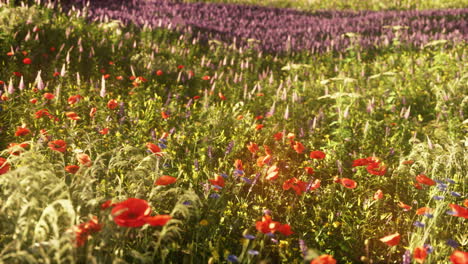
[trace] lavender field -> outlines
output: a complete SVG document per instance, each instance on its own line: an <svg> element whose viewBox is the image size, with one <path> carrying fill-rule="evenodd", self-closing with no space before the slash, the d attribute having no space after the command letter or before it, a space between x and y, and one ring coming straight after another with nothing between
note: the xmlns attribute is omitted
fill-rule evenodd
<svg viewBox="0 0 468 264"><path fill-rule="evenodd" d="M332 0L327 3L297 2L298 9L217 3L150 0L114 1L0 1L0 263L292 263L333 264L340 263L468 264L467 220L468 122L468 6L454 0L427 4L414 0L399 1L398 10L388 10L389 1L361 3ZM296 7L287 2L278 6Z"/></svg>

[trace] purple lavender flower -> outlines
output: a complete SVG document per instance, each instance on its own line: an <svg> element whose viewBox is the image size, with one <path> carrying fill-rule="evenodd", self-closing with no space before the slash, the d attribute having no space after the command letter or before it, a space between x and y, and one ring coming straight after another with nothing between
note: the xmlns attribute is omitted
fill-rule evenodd
<svg viewBox="0 0 468 264"><path fill-rule="evenodd" d="M411 262L411 252L410 250L406 250L403 256L402 257L402 264L410 264Z"/></svg>

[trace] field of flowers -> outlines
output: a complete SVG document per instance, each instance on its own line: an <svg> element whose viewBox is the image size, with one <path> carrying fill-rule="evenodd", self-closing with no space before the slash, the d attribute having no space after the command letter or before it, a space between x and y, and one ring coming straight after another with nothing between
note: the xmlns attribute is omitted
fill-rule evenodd
<svg viewBox="0 0 468 264"><path fill-rule="evenodd" d="M95 1L89 4L72 0L62 2L0 1L0 263L401 263L468 263L467 201L468 135L468 9L356 12L323 11L314 13L260 7L160 1ZM308 24L320 26L304 28Z"/></svg>

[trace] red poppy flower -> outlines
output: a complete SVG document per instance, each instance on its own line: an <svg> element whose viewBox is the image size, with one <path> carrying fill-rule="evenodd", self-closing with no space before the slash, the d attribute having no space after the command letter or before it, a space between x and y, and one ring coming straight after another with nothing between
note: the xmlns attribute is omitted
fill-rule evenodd
<svg viewBox="0 0 468 264"><path fill-rule="evenodd" d="M370 164L372 161L368 158L360 158L362 159L357 159L353 161L352 167L362 166L366 166Z"/></svg>
<svg viewBox="0 0 468 264"><path fill-rule="evenodd" d="M109 100L107 104L107 108L112 110L118 107L118 103L117 100L113 99L112 99L110 100Z"/></svg>
<svg viewBox="0 0 468 264"><path fill-rule="evenodd" d="M38 119L44 116L49 116L50 118L50 115L48 109L40 109L42 110L38 110L35 114L35 118Z"/></svg>
<svg viewBox="0 0 468 264"><path fill-rule="evenodd" d="M156 180L155 185L162 186L163 186L175 183L177 180L177 178L171 176L165 175L162 176Z"/></svg>
<svg viewBox="0 0 468 264"><path fill-rule="evenodd" d="M201 98L201 97L197 95L193 97L193 100L197 100Z"/></svg>
<svg viewBox="0 0 468 264"><path fill-rule="evenodd" d="M24 64L28 65L32 63L32 60L29 58L24 58L23 61Z"/></svg>
<svg viewBox="0 0 468 264"><path fill-rule="evenodd" d="M71 120L81 120L81 119L78 115L77 113L73 112L66 112L65 114L67 117L68 118Z"/></svg>
<svg viewBox="0 0 468 264"><path fill-rule="evenodd" d="M152 226L164 226L168 221L172 219L173 218L169 215L157 215L155 216L151 216L145 217L145 219L146 223Z"/></svg>
<svg viewBox="0 0 468 264"><path fill-rule="evenodd" d="M224 188L225 186L225 182L223 177L219 175L217 175L216 174L215 179L209 179L209 182L213 185L220 186L218 187Z"/></svg>
<svg viewBox="0 0 468 264"><path fill-rule="evenodd" d="M17 131L16 129L15 135L16 137L20 136L24 136L29 134L30 132L30 130L24 127L17 127Z"/></svg>
<svg viewBox="0 0 468 264"><path fill-rule="evenodd" d="M337 263L335 259L330 255L322 255L317 258L311 261L310 264L335 264Z"/></svg>
<svg viewBox="0 0 468 264"><path fill-rule="evenodd" d="M310 185L309 190L315 190L319 188L320 188L321 184L321 180L319 179L317 179Z"/></svg>
<svg viewBox="0 0 468 264"><path fill-rule="evenodd" d="M67 144L66 143L64 140L54 140L49 142L48 145L51 150L57 151L63 153L66 151Z"/></svg>
<svg viewBox="0 0 468 264"><path fill-rule="evenodd" d="M468 207L468 199L465 199L463 205L466 207Z"/></svg>
<svg viewBox="0 0 468 264"><path fill-rule="evenodd" d="M283 224L278 227L277 231L286 236L288 236L294 233L291 229L290 225L288 224Z"/></svg>
<svg viewBox="0 0 468 264"><path fill-rule="evenodd" d="M414 182L413 184L416 189L422 189L422 187L418 182Z"/></svg>
<svg viewBox="0 0 468 264"><path fill-rule="evenodd" d="M418 247L414 249L413 254L413 259L417 262L421 264L425 262L424 261L427 256L427 252L425 248L423 247Z"/></svg>
<svg viewBox="0 0 468 264"><path fill-rule="evenodd" d="M271 155L265 155L267 156L262 156L257 159L257 164L259 167L263 167L263 165L267 164L271 161L272 157Z"/></svg>
<svg viewBox="0 0 468 264"><path fill-rule="evenodd" d="M280 141L283 137L283 133L282 132L278 132L273 135L275 136L273 136L276 141Z"/></svg>
<svg viewBox="0 0 468 264"><path fill-rule="evenodd" d="M242 171L244 170L242 160L238 159L236 159L234 163L234 165L237 170L241 170Z"/></svg>
<svg viewBox="0 0 468 264"><path fill-rule="evenodd" d="M24 149L25 149L30 146L29 145L28 143L20 143L22 144L15 143L11 143L8 145L8 149L11 149L16 147L20 147ZM22 151L20 150L16 150L18 151L9 151L9 154L12 155L16 156L20 155Z"/></svg>
<svg viewBox="0 0 468 264"><path fill-rule="evenodd" d="M163 71L161 70L157 70L156 73L157 76L162 76L163 75Z"/></svg>
<svg viewBox="0 0 468 264"><path fill-rule="evenodd" d="M422 207L416 210L416 212L417 215L424 215L428 213L431 213L432 212L432 208L426 207Z"/></svg>
<svg viewBox="0 0 468 264"><path fill-rule="evenodd" d="M94 108L91 108L90 112L89 116L90 114L90 117L94 117L97 111L97 108L93 107Z"/></svg>
<svg viewBox="0 0 468 264"><path fill-rule="evenodd" d="M116 79L119 80L123 80L123 76L116 76Z"/></svg>
<svg viewBox="0 0 468 264"><path fill-rule="evenodd" d="M226 101L226 97L220 92L219 91L218 95L220 99L224 101L225 99Z"/></svg>
<svg viewBox="0 0 468 264"><path fill-rule="evenodd" d="M455 250L450 257L450 261L454 264L468 264L468 252L458 251L460 250Z"/></svg>
<svg viewBox="0 0 468 264"><path fill-rule="evenodd" d="M179 69L183 69L184 67L184 65L178 65L177 68Z"/></svg>
<svg viewBox="0 0 468 264"><path fill-rule="evenodd" d="M412 209L412 207L400 201L398 204L399 207L405 209L403 210L408 211Z"/></svg>
<svg viewBox="0 0 468 264"><path fill-rule="evenodd" d="M211 77L207 75L203 76L202 79L206 81L211 79Z"/></svg>
<svg viewBox="0 0 468 264"><path fill-rule="evenodd" d="M142 199L134 198L130 198L122 202L115 204L111 212L115 223L120 226L127 227L139 227L143 226L146 222L145 218L149 216L151 212L151 209L146 201Z"/></svg>
<svg viewBox="0 0 468 264"><path fill-rule="evenodd" d="M112 204L112 200L109 200L105 201L105 202L101 204L101 210L104 210L110 207L114 206L114 204Z"/></svg>
<svg viewBox="0 0 468 264"><path fill-rule="evenodd" d="M109 130L109 128L104 128L98 132L103 135L104 135L108 134Z"/></svg>
<svg viewBox="0 0 468 264"><path fill-rule="evenodd" d="M288 139L292 141L293 139L294 141L295 135L294 133L293 133L288 133L287 136Z"/></svg>
<svg viewBox="0 0 468 264"><path fill-rule="evenodd" d="M9 53L8 51L6 55L9 56L13 56L14 54L14 52L10 51Z"/></svg>
<svg viewBox="0 0 468 264"><path fill-rule="evenodd" d="M89 236L93 233L99 232L102 228L102 224L99 224L96 216L93 216L88 222L82 223L77 226L75 226L76 244L77 247L83 246L86 242Z"/></svg>
<svg viewBox="0 0 468 264"><path fill-rule="evenodd" d="M259 130L260 130L265 126L262 124L257 124L255 129L258 131Z"/></svg>
<svg viewBox="0 0 468 264"><path fill-rule="evenodd" d="M18 77L21 77L23 75L19 72L13 72L14 75Z"/></svg>
<svg viewBox="0 0 468 264"><path fill-rule="evenodd" d="M265 179L268 180L272 181L278 178L279 174L279 169L275 164L268 169Z"/></svg>
<svg viewBox="0 0 468 264"><path fill-rule="evenodd" d="M411 165L415 162L412 160L405 160L407 161L403 161L402 164L405 165Z"/></svg>
<svg viewBox="0 0 468 264"><path fill-rule="evenodd" d="M253 154L255 154L258 150L259 149L257 144L252 142L251 141L247 147L249 151Z"/></svg>
<svg viewBox="0 0 468 264"><path fill-rule="evenodd" d="M6 159L1 157L0 158L0 175L7 173L9 171L10 167L9 163L7 163Z"/></svg>
<svg viewBox="0 0 468 264"><path fill-rule="evenodd" d="M320 151L314 151L310 152L310 158L315 159L320 159L320 160L325 158L326 154L324 152Z"/></svg>
<svg viewBox="0 0 468 264"><path fill-rule="evenodd" d="M43 97L48 100L53 100L55 97L55 95L51 93L44 93Z"/></svg>
<svg viewBox="0 0 468 264"><path fill-rule="evenodd" d="M305 149L304 145L301 143L297 141L295 142L293 147L295 151L299 154L302 154Z"/></svg>
<svg viewBox="0 0 468 264"><path fill-rule="evenodd" d="M279 228L281 224L279 222L273 221L270 215L266 215L262 217L262 221L257 221L256 224L256 229L260 232L265 233L263 234L274 233Z"/></svg>
<svg viewBox="0 0 468 264"><path fill-rule="evenodd" d="M161 150L159 146L149 142L146 145L146 146L150 151L151 152L158 156L162 156Z"/></svg>
<svg viewBox="0 0 468 264"><path fill-rule="evenodd" d="M453 215L451 216L462 217L466 219L468 218L468 208L463 207L455 204L449 204L450 207L455 214L451 214Z"/></svg>
<svg viewBox="0 0 468 264"><path fill-rule="evenodd" d="M389 246L394 246L399 244L400 243L400 239L401 237L399 233L394 233L396 234L389 235L379 239L381 241Z"/></svg>
<svg viewBox="0 0 468 264"><path fill-rule="evenodd" d="M288 190L292 188L296 193L297 195L301 195L302 193L307 191L307 183L294 177L294 178L289 179L284 182L282 187L284 191L285 190Z"/></svg>
<svg viewBox="0 0 468 264"><path fill-rule="evenodd" d="M74 96L70 96L67 101L68 101L68 104L72 105L78 102L83 98L81 95L72 95Z"/></svg>
<svg viewBox="0 0 468 264"><path fill-rule="evenodd" d="M353 189L357 187L357 183L355 181L348 178L342 178L340 181L341 184L345 187L351 189Z"/></svg>
<svg viewBox="0 0 468 264"><path fill-rule="evenodd" d="M28 101L32 104L36 104L37 102L37 98L33 98Z"/></svg>
<svg viewBox="0 0 468 264"><path fill-rule="evenodd" d="M65 171L72 174L76 174L80 167L76 165L69 165L65 167Z"/></svg>
<svg viewBox="0 0 468 264"><path fill-rule="evenodd" d="M373 175L382 176L385 174L387 169L386 166L378 162L372 162L374 163L370 163L366 168L369 173Z"/></svg>
<svg viewBox="0 0 468 264"><path fill-rule="evenodd" d="M163 119L167 119L171 116L164 111L161 111L161 116Z"/></svg>
<svg viewBox="0 0 468 264"><path fill-rule="evenodd" d="M377 190L373 197L374 200L379 200L383 198L384 196L383 192L381 192L383 191L379 189L378 192Z"/></svg>
<svg viewBox="0 0 468 264"><path fill-rule="evenodd" d="M90 157L86 154L85 153L81 153L77 155L77 158L78 162L85 166L90 167L92 164Z"/></svg>
<svg viewBox="0 0 468 264"><path fill-rule="evenodd" d="M313 169L314 168L308 167L306 167L304 168L307 174L311 175L315 173Z"/></svg>
<svg viewBox="0 0 468 264"><path fill-rule="evenodd" d="M416 181L419 183L431 186L436 185L436 182L425 175L423 174L421 174L416 176Z"/></svg>

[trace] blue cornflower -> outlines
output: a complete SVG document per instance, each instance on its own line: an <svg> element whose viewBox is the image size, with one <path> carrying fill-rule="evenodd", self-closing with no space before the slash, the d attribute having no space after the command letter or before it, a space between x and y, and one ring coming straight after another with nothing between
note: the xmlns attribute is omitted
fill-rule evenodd
<svg viewBox="0 0 468 264"><path fill-rule="evenodd" d="M423 215L429 218L433 218L433 214L427 213L426 213Z"/></svg>
<svg viewBox="0 0 468 264"><path fill-rule="evenodd" d="M451 184L455 184L456 182L453 180L449 178L444 179L449 183Z"/></svg>
<svg viewBox="0 0 468 264"><path fill-rule="evenodd" d="M214 193L210 195L211 198L215 198L216 199L220 198L220 195L216 193Z"/></svg>
<svg viewBox="0 0 468 264"><path fill-rule="evenodd" d="M448 186L449 185L445 184L441 183L443 184L438 184L437 187L440 191L446 191Z"/></svg>
<svg viewBox="0 0 468 264"><path fill-rule="evenodd" d="M458 248L460 245L458 242L452 239L448 239L446 242L446 244L454 248Z"/></svg>
<svg viewBox="0 0 468 264"><path fill-rule="evenodd" d="M228 175L224 173L220 173L221 176L226 179L228 178Z"/></svg>
<svg viewBox="0 0 468 264"><path fill-rule="evenodd" d="M252 180L249 179L245 177L240 178L246 182L246 183L251 184L252 184Z"/></svg>
<svg viewBox="0 0 468 264"><path fill-rule="evenodd" d="M444 199L446 197L442 196L433 196L434 199L439 201Z"/></svg>
<svg viewBox="0 0 468 264"><path fill-rule="evenodd" d="M253 250L248 250L248 254L253 255L258 255L259 253L259 251Z"/></svg>
<svg viewBox="0 0 468 264"><path fill-rule="evenodd" d="M236 175L241 176L239 175L244 175L244 172L241 170L236 170L238 169L234 170L233 174L234 173Z"/></svg>
<svg viewBox="0 0 468 264"><path fill-rule="evenodd" d="M250 234L247 234L243 236L245 238L251 240L255 239L255 236Z"/></svg>
<svg viewBox="0 0 468 264"><path fill-rule="evenodd" d="M413 224L414 226L423 228L425 225L425 224L419 221L415 221Z"/></svg>
<svg viewBox="0 0 468 264"><path fill-rule="evenodd" d="M434 249L431 245L427 244L424 244L424 248L425 248L427 253L429 254L433 252L434 250Z"/></svg>
<svg viewBox="0 0 468 264"><path fill-rule="evenodd" d="M453 191L449 193L451 194L451 195L455 197L461 197L461 194L457 192Z"/></svg>
<svg viewBox="0 0 468 264"><path fill-rule="evenodd" d="M166 145L162 143L158 143L158 145L161 149L165 149L168 147Z"/></svg>
<svg viewBox="0 0 468 264"><path fill-rule="evenodd" d="M237 263L238 261L238 257L234 255L230 254L232 255L230 255L227 257L227 261Z"/></svg>

